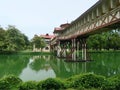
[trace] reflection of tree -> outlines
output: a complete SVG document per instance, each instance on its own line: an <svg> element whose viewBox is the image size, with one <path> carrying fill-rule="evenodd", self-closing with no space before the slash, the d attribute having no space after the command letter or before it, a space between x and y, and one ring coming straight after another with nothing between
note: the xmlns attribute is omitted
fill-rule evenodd
<svg viewBox="0 0 120 90"><path fill-rule="evenodd" d="M100 74L106 76L111 76L115 74L119 74L120 72L120 59L119 61L120 56L119 55L120 53L114 53L110 52L112 53L96 53L92 54L93 57L95 61L89 66L90 67L86 69L89 71L92 71L97 74Z"/></svg>
<svg viewBox="0 0 120 90"><path fill-rule="evenodd" d="M4 75L13 74L17 76L19 76L19 75L22 71L27 65L27 64L29 61L29 56L25 56L13 55L0 55L0 77L3 77Z"/></svg>
<svg viewBox="0 0 120 90"><path fill-rule="evenodd" d="M91 72L95 73L96 74L100 74L106 76L117 74L119 74L120 72L120 67L119 63L120 63L119 59L120 57L119 55L120 53L94 53L90 54L92 55L94 61L88 62L77 62L75 63L65 62L64 59L59 59L51 55L52 56L42 55L36 56L34 55L32 59L33 60L29 65L31 68L32 69L38 72L39 70L43 70L43 69L47 71L49 69L53 69L57 77L62 78L67 78L74 75L82 73ZM8 72L8 73L13 72L19 75L19 74L24 67L26 67L26 66L28 62L28 57L22 57L22 58L18 56L15 57L15 56L8 57L4 56L5 57L0 57L0 62L1 60L0 67L0 72L1 70L0 76L1 76ZM13 57L13 59L9 59L12 57Z"/></svg>
<svg viewBox="0 0 120 90"><path fill-rule="evenodd" d="M49 62L49 58L48 57L50 56L46 56L42 55L44 56L33 56L33 61L34 62L30 63L30 66L33 70L38 71L41 69L46 69L47 71L50 67L49 63L47 62Z"/></svg>
<svg viewBox="0 0 120 90"><path fill-rule="evenodd" d="M51 57L51 59L50 64L56 74L57 77L66 78L71 76L74 75L82 73L86 73L91 72L93 73L102 75L107 76L111 76L115 74L119 74L120 72L120 59L119 61L120 56L119 55L120 53L92 53L93 60L94 60L96 61L86 62L78 62L80 63L76 62L77 63L70 62L72 63L68 62L64 62L64 60L62 59L56 59L56 57Z"/></svg>
<svg viewBox="0 0 120 90"><path fill-rule="evenodd" d="M82 66L85 66L85 63L72 63L68 62L70 63L64 61L63 59L55 58L57 57L52 57L50 62L50 66L51 65L53 69L56 74L57 77L63 78L67 78L73 75L74 75L85 72L85 67Z"/></svg>

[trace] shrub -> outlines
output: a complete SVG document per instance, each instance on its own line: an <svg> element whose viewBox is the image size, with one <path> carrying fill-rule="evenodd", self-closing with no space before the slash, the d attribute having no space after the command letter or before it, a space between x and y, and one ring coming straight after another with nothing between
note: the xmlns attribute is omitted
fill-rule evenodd
<svg viewBox="0 0 120 90"><path fill-rule="evenodd" d="M71 86L75 88L83 87L84 88L100 88L105 81L106 81L105 77L99 75L91 74L82 74L84 75L80 75L75 78L74 77L71 83Z"/></svg>
<svg viewBox="0 0 120 90"><path fill-rule="evenodd" d="M120 79L117 77L110 77L112 78L108 78L106 83L104 85L103 83L102 89L105 90L120 90Z"/></svg>
<svg viewBox="0 0 120 90"><path fill-rule="evenodd" d="M77 75L70 77L64 81L67 82L65 84L67 88L72 88L74 85L74 81L78 79L80 76L81 75Z"/></svg>
<svg viewBox="0 0 120 90"><path fill-rule="evenodd" d="M5 88L1 90L5 90L6 88L10 88L11 89L11 88L14 88L17 87L23 81L19 78L13 75L9 75L2 78L0 82L1 86L0 86L1 88ZM8 90L8 89L7 90Z"/></svg>
<svg viewBox="0 0 120 90"><path fill-rule="evenodd" d="M50 79L47 79L43 81L39 82L37 86L38 90L57 90L65 88L64 85L65 84L61 81L57 79L52 78L48 78Z"/></svg>
<svg viewBox="0 0 120 90"><path fill-rule="evenodd" d="M1 79L0 82L0 90L9 90L10 88L9 82L7 80L3 79Z"/></svg>
<svg viewBox="0 0 120 90"><path fill-rule="evenodd" d="M37 83L34 81L27 81L29 82L24 82L20 84L18 88L20 89L18 90L36 90L37 88Z"/></svg>
<svg viewBox="0 0 120 90"><path fill-rule="evenodd" d="M8 75L10 76L6 76L2 79L4 79L10 83L10 85L17 85L22 82L22 80L16 76L12 75Z"/></svg>
<svg viewBox="0 0 120 90"><path fill-rule="evenodd" d="M19 90L17 89L22 90L65 90L63 89L70 90L68 89L73 90L77 90L75 89L80 90L120 90L120 75L112 77L111 77L107 79L104 77L99 75L91 74L80 74L82 75L77 75L69 78L63 81L62 81L58 79L50 78L39 82L31 81L26 82L22 82L22 80L15 76L11 75L8 76L1 79L0 80L0 90Z"/></svg>

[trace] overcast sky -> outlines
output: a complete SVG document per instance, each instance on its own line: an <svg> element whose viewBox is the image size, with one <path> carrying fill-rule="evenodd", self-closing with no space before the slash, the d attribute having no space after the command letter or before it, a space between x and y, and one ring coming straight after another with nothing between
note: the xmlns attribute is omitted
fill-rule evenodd
<svg viewBox="0 0 120 90"><path fill-rule="evenodd" d="M1 27L5 28L6 27L9 25L15 25L22 33L26 34L29 38L30 39L35 35L33 34L37 34L37 35L49 33L52 34L54 27L59 27L59 25L65 23L69 22L69 23L77 18L84 12L99 0L0 0L0 23Z"/></svg>

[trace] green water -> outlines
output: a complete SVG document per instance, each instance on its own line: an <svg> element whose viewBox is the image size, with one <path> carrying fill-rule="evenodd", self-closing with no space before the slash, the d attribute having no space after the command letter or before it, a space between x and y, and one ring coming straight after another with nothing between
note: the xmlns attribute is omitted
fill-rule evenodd
<svg viewBox="0 0 120 90"><path fill-rule="evenodd" d="M55 77L62 78L67 78L74 75L82 73L86 73L89 72L106 76L107 77L112 76L118 74L120 74L120 52L116 52L112 53L112 52L110 53L91 53L91 56L94 61L88 62L75 62L77 63L64 62L64 59L60 59L55 57L56 56L48 55L12 55L0 55L0 78L6 75L12 74L17 76L21 78L23 81L34 80L38 81L46 79L50 77L55 78Z"/></svg>

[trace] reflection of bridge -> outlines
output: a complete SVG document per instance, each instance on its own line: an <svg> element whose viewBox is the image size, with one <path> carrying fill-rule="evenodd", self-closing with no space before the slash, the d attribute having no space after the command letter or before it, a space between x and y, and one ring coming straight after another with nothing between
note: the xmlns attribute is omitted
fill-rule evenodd
<svg viewBox="0 0 120 90"><path fill-rule="evenodd" d="M79 54L78 52L81 47L82 49L82 54L81 59L83 60L87 60L89 59L86 47L86 38L92 34L98 33L103 31L116 29L116 28L120 27L120 0L99 0L99 1L84 13L74 21L68 26L61 31L60 31L58 35L55 39L51 41L51 44L54 48L57 47L57 49L56 49L58 53L56 54L59 56L66 57L72 60L76 61L80 55ZM66 53L68 48L69 46L69 53ZM58 49L59 46L60 50ZM59 53L62 52L61 54Z"/></svg>
<svg viewBox="0 0 120 90"><path fill-rule="evenodd" d="M74 75L81 73L85 73L87 69L87 67L86 63L67 63L65 62L61 59L54 57L55 58L49 61L51 62L49 62L51 67L54 71L57 77L62 78L67 78Z"/></svg>

